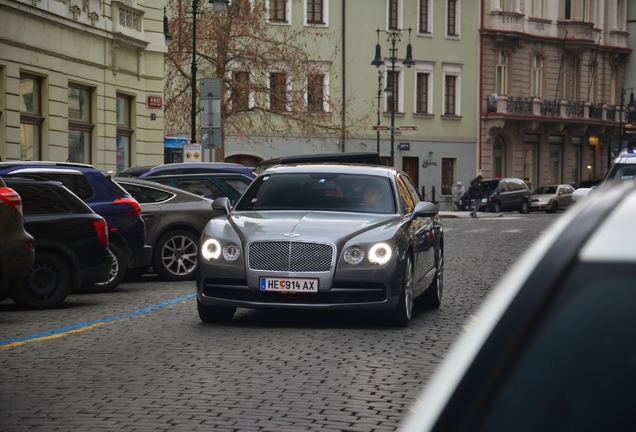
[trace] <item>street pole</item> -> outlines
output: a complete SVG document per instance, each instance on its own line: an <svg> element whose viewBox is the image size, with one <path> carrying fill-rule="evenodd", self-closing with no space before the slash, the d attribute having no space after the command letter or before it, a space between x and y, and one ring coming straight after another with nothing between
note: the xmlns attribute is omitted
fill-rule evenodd
<svg viewBox="0 0 636 432"><path fill-rule="evenodd" d="M380 126L381 122L381 105L382 87L383 73L380 69L378 72L378 92L377 96L378 102L377 125ZM378 128L377 133L377 150L378 156L380 153L380 131Z"/></svg>
<svg viewBox="0 0 636 432"><path fill-rule="evenodd" d="M196 144L196 116L198 111L196 105L196 92L197 74L196 51L196 29L197 9L199 0L192 0L192 12L193 16L192 25L193 23L192 32L192 53L191 76L191 144Z"/></svg>
<svg viewBox="0 0 636 432"><path fill-rule="evenodd" d="M398 29L388 33L387 42L391 43L390 53L391 69L390 81L387 77L387 89L384 90L391 93L391 127L390 160L391 166L394 166L395 110L396 106L395 101L396 82L395 77L395 66L397 59L397 50L396 43L401 41L399 34L403 31ZM376 30L378 37L378 42L376 45L376 54L374 59L371 64L378 67L384 64L384 61L381 55L381 47L379 43L379 29ZM410 68L415 63L412 57L412 47L410 41L407 46L407 51L405 59L402 61L402 65ZM409 39L410 39L411 28L409 28ZM378 148L379 146L379 131L378 133ZM389 82L391 87L388 88Z"/></svg>

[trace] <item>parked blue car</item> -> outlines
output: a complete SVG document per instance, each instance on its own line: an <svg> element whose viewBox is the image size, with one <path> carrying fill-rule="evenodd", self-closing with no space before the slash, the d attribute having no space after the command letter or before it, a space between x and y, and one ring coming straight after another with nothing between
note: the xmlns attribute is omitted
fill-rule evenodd
<svg viewBox="0 0 636 432"><path fill-rule="evenodd" d="M148 267L151 263L151 246L145 245L145 224L140 215L141 210L137 201L133 198L111 178L113 172L106 170L98 169L90 165L58 162L21 161L0 163L0 175L7 174L24 174L35 175L60 182L78 196L96 213L106 220L109 230L109 241L108 246L115 258L109 277L107 281L95 285L102 291L112 291L121 283L127 271L142 267Z"/></svg>

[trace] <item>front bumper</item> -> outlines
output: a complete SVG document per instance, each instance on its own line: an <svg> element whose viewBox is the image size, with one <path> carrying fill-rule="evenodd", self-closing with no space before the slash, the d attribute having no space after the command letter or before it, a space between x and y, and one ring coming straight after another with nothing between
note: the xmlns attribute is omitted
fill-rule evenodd
<svg viewBox="0 0 636 432"><path fill-rule="evenodd" d="M530 205L530 210L533 211L549 210L551 207L551 203L545 203L531 202Z"/></svg>

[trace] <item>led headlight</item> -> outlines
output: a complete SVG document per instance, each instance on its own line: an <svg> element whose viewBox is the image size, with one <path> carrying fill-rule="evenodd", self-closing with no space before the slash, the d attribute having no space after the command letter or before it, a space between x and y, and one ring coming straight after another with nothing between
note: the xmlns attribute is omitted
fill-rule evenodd
<svg viewBox="0 0 636 432"><path fill-rule="evenodd" d="M381 265L386 264L390 260L392 253L390 246L384 243L378 243L370 248L368 258L371 263Z"/></svg>
<svg viewBox="0 0 636 432"><path fill-rule="evenodd" d="M352 265L356 265L363 261L364 255L364 251L361 247L357 246L351 246L346 249L343 255L345 262Z"/></svg>
<svg viewBox="0 0 636 432"><path fill-rule="evenodd" d="M220 244L217 240L213 239L207 239L203 244L201 252L204 259L209 261L218 259L221 253L221 248Z"/></svg>
<svg viewBox="0 0 636 432"><path fill-rule="evenodd" d="M234 261L239 258L240 254L240 249L238 245L234 243L228 243L228 244L224 246L222 252L225 259L225 260L230 261Z"/></svg>
<svg viewBox="0 0 636 432"><path fill-rule="evenodd" d="M483 204L487 203L488 199L489 198L482 198L481 201L482 205Z"/></svg>

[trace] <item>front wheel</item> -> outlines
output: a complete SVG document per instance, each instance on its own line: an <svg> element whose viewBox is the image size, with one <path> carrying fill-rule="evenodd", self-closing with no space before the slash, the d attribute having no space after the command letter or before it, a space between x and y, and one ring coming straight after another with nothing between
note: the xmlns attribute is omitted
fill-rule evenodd
<svg viewBox="0 0 636 432"><path fill-rule="evenodd" d="M160 278L171 281L179 281L190 280L194 278L197 263L198 245L198 237L188 231L182 230L174 230L163 235L156 244L153 254L153 259L152 266Z"/></svg>
<svg viewBox="0 0 636 432"><path fill-rule="evenodd" d="M197 298L197 307L199 316L202 322L206 323L215 324L226 323L230 322L233 318L236 308L232 307L224 307L204 305Z"/></svg>
<svg viewBox="0 0 636 432"><path fill-rule="evenodd" d="M519 213L524 214L528 214L529 212L529 205L528 201L524 200L522 203L521 208L519 211Z"/></svg>
<svg viewBox="0 0 636 432"><path fill-rule="evenodd" d="M106 281L94 284L94 290L101 292L109 292L115 290L121 283L126 275L127 269L126 259L122 250L115 243L109 243L108 248L114 256L110 272Z"/></svg>
<svg viewBox="0 0 636 432"><path fill-rule="evenodd" d="M60 305L72 290L72 282L71 271L68 264L61 258L54 254L47 252L36 253L33 266L26 276L17 280L10 282L9 292L12 299L18 306L29 309L45 309L54 308Z"/></svg>
<svg viewBox="0 0 636 432"><path fill-rule="evenodd" d="M556 201L552 203L550 210L547 211L547 213L556 213L558 210L558 201L557 203Z"/></svg>
<svg viewBox="0 0 636 432"><path fill-rule="evenodd" d="M412 317L413 305L413 267L411 258L407 251L404 267L404 271L401 280L401 292L398 304L391 317L391 324L396 327L408 327Z"/></svg>
<svg viewBox="0 0 636 432"><path fill-rule="evenodd" d="M501 204L499 201L495 201L492 205L492 211L495 213L500 213L501 211Z"/></svg>

